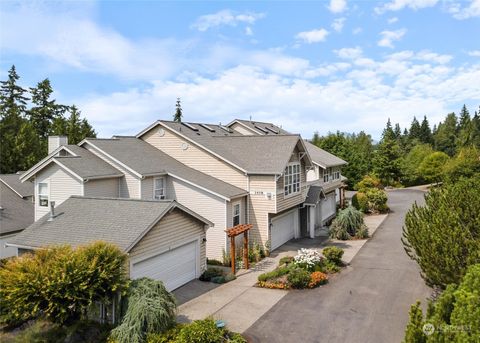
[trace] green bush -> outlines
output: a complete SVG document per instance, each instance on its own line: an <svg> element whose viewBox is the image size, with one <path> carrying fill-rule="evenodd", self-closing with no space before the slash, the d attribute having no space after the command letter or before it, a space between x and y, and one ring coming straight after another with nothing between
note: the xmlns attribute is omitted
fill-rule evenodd
<svg viewBox="0 0 480 343"><path fill-rule="evenodd" d="M286 256L282 257L279 261L279 266L287 265L291 264L294 260L294 257L292 256Z"/></svg>
<svg viewBox="0 0 480 343"><path fill-rule="evenodd" d="M175 326L163 333L149 333L147 336L146 343L174 343L178 342L176 340L178 335L185 324L176 324Z"/></svg>
<svg viewBox="0 0 480 343"><path fill-rule="evenodd" d="M278 268L270 272L264 273L258 276L258 281L265 281L285 275L289 273L290 269L285 267L280 267L282 268Z"/></svg>
<svg viewBox="0 0 480 343"><path fill-rule="evenodd" d="M418 300L417 303L411 306L409 314L409 321L406 328L405 334L404 343L426 343L426 337L422 330L424 324L423 313Z"/></svg>
<svg viewBox="0 0 480 343"><path fill-rule="evenodd" d="M368 211L368 200L366 194L362 192L356 192L352 198L352 206L356 208L358 210L365 213L366 212Z"/></svg>
<svg viewBox="0 0 480 343"><path fill-rule="evenodd" d="M330 261L326 261L323 265L323 272L332 274L335 273L339 272L341 268L340 267L340 266Z"/></svg>
<svg viewBox="0 0 480 343"><path fill-rule="evenodd" d="M307 287L310 281L310 272L307 271L301 268L296 268L289 271L287 278L288 282L295 288L302 289Z"/></svg>
<svg viewBox="0 0 480 343"><path fill-rule="evenodd" d="M217 277L222 276L224 275L224 271L222 269L218 268L208 268L203 272L199 278L199 280L204 281L211 281L211 279Z"/></svg>
<svg viewBox="0 0 480 343"><path fill-rule="evenodd" d="M42 314L54 322L62 324L77 321L90 305L97 301L108 302L118 292L123 290L128 284L125 267L126 263L126 255L113 245L101 242L97 242L74 250L68 246L55 247L39 250L32 254L26 254L20 257L9 260L0 270L0 303L2 310L2 321L11 324L17 324Z"/></svg>
<svg viewBox="0 0 480 343"><path fill-rule="evenodd" d="M236 276L232 273L227 273L229 274L225 275L225 282L229 282L235 280L236 278Z"/></svg>
<svg viewBox="0 0 480 343"><path fill-rule="evenodd" d="M444 178L449 181L453 182L458 179L468 177L472 177L480 174L480 152L479 148L473 146L469 147L462 148L459 152L454 158L450 159L447 163L444 168Z"/></svg>
<svg viewBox="0 0 480 343"><path fill-rule="evenodd" d="M329 246L325 248L324 248L322 252L322 253L327 260L337 265L342 265L342 261L341 259L344 253L343 249L333 246Z"/></svg>
<svg viewBox="0 0 480 343"><path fill-rule="evenodd" d="M454 283L458 284L469 266L480 262L480 191L480 178L460 180L453 184L446 184L441 187L433 189L425 196L425 205L414 204L406 216L402 240L407 254L418 263L422 271L422 275L429 285L445 288L449 284Z"/></svg>
<svg viewBox="0 0 480 343"><path fill-rule="evenodd" d="M389 208L388 209L387 202L388 198L386 192L379 189L374 188L367 190L365 194L367 199L367 211L373 213L384 213L388 212Z"/></svg>
<svg viewBox="0 0 480 343"><path fill-rule="evenodd" d="M221 261L214 259L208 259L207 257L207 265L212 265L223 266L223 263Z"/></svg>
<svg viewBox="0 0 480 343"><path fill-rule="evenodd" d="M217 327L215 321L212 319L206 319L202 320L197 320L188 325L185 325L180 331L177 337L176 342L181 343L203 343L207 342L211 343L224 342L224 329Z"/></svg>
<svg viewBox="0 0 480 343"><path fill-rule="evenodd" d="M111 331L111 338L120 343L140 343L144 341L148 333L163 332L171 328L175 322L176 301L174 296L166 290L162 282L146 278L142 278L133 281L129 290L128 297L127 309L120 325Z"/></svg>
<svg viewBox="0 0 480 343"><path fill-rule="evenodd" d="M347 240L356 235L358 230L362 229L365 225L364 223L363 214L352 206L350 206L345 209L338 212L337 217L333 221L330 227L330 237L337 239L343 240Z"/></svg>
<svg viewBox="0 0 480 343"><path fill-rule="evenodd" d="M380 179L373 175L365 175L364 178L355 185L354 189L359 191L360 192L364 192L368 189L376 188L380 189L383 188Z"/></svg>

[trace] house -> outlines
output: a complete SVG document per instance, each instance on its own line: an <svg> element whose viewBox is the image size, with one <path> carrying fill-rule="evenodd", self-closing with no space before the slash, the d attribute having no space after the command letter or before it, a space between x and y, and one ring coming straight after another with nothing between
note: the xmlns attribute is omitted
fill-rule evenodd
<svg viewBox="0 0 480 343"><path fill-rule="evenodd" d="M313 163L313 168L308 170L306 178L308 185L308 192L304 206L301 211L301 219L302 225L307 227L312 238L316 235L328 234L326 226L336 214L337 204L344 201L343 188L344 186L342 182L346 179L341 175L341 167L347 164L347 162L305 140L305 145L308 153ZM226 126L243 135L266 135L270 136L291 134L290 133L271 123L247 120L235 119Z"/></svg>
<svg viewBox="0 0 480 343"><path fill-rule="evenodd" d="M131 278L149 277L163 281L168 290L176 289L189 281L199 277L206 267L205 249L206 229L214 224L173 200L145 200L72 196L55 208L51 207L52 212L44 216L9 241L9 246L19 248L19 254L52 245L68 244L75 247L87 244L95 240L99 240L112 243L128 255L128 271Z"/></svg>
<svg viewBox="0 0 480 343"><path fill-rule="evenodd" d="M14 237L26 227L33 223L34 219L34 186L30 183L21 183L20 178L20 173L14 174L4 174L0 175L0 259L17 255L17 249L13 247L6 247L5 243Z"/></svg>

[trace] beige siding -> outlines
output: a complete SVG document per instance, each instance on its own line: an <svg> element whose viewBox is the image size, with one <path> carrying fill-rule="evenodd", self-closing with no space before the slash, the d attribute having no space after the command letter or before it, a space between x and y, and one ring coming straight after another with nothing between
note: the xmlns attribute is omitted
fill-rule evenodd
<svg viewBox="0 0 480 343"><path fill-rule="evenodd" d="M131 259L140 259L143 257L147 257L162 253L197 239L200 240L200 268L203 272L206 266L205 243L202 238L205 238L204 224L195 218L178 209L174 209L173 211L165 216L134 246L129 255Z"/></svg>
<svg viewBox="0 0 480 343"><path fill-rule="evenodd" d="M234 124L230 126L230 128L243 135L254 135L257 133L254 133L250 130L246 128L242 125L237 123L234 123Z"/></svg>
<svg viewBox="0 0 480 343"><path fill-rule="evenodd" d="M301 192L296 195L292 195L285 197L284 192L284 177L283 175L278 179L277 184L276 196L277 204L276 213L284 211L292 207L302 203L305 200L307 188L306 185L306 170L304 161L302 158L301 163L300 182ZM294 155L293 153L290 162L298 161L298 150L296 149Z"/></svg>
<svg viewBox="0 0 480 343"><path fill-rule="evenodd" d="M109 179L104 179L90 180L84 184L84 195L92 197L113 197L115 198L119 196L119 178L107 178Z"/></svg>
<svg viewBox="0 0 480 343"><path fill-rule="evenodd" d="M52 163L37 174L35 180L35 220L37 220L49 212L49 207L43 207L39 206L38 195L38 183L43 182L48 183L49 195L49 201L55 201L55 206L59 205L73 195L83 195L83 183L66 171L54 163Z"/></svg>
<svg viewBox="0 0 480 343"><path fill-rule="evenodd" d="M249 216L249 223L254 225L250 233L250 241L265 245L268 239L269 224L268 223L268 213L272 213L275 212L275 176L250 175L249 180L250 188L250 194L248 202ZM268 196L268 192L272 194L272 196L269 200Z"/></svg>
<svg viewBox="0 0 480 343"><path fill-rule="evenodd" d="M94 147L87 143L82 146L99 157L119 170L119 171L125 175L119 179L119 197L126 198L134 198L139 199L141 195L140 190L141 183L139 178L128 170L116 162Z"/></svg>
<svg viewBox="0 0 480 343"><path fill-rule="evenodd" d="M165 133L162 137L158 133L158 127L155 127L141 137L142 139L188 166L241 188L246 189L247 183L245 174L226 162L216 157L204 150L189 142L168 129L164 129ZM183 143L188 143L188 147L186 150L182 149Z"/></svg>
<svg viewBox="0 0 480 343"><path fill-rule="evenodd" d="M226 226L226 204L225 200L218 197L196 187L168 175L166 181L167 192L166 194L168 199L174 199L183 205L214 223L214 227L211 227L207 232L207 245L206 249L208 258L222 259L222 250L225 249L226 236L225 232Z"/></svg>

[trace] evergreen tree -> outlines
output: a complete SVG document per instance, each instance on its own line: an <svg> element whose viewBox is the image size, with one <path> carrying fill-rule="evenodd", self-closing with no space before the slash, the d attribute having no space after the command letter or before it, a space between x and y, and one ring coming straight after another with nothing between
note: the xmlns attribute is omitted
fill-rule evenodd
<svg viewBox="0 0 480 343"><path fill-rule="evenodd" d="M16 167L17 171L22 170L27 170L35 164L42 156L41 143L39 137L36 132L32 124L25 119L22 124L18 133L15 138L15 144L13 150L13 154L21 157L16 163Z"/></svg>
<svg viewBox="0 0 480 343"><path fill-rule="evenodd" d="M450 156L454 156L456 151L457 131L457 118L456 114L452 112L453 113L448 114L444 122L439 124L434 137L434 145L435 149L443 152Z"/></svg>
<svg viewBox="0 0 480 343"><path fill-rule="evenodd" d="M73 105L68 108L70 115L68 118L63 117L59 117L55 118L53 122L51 131L53 135L60 135L67 136L69 144L77 144L83 140L83 139L88 137L92 138L96 137L96 134L92 127L85 118L83 119L80 118L81 113L75 105Z"/></svg>
<svg viewBox="0 0 480 343"><path fill-rule="evenodd" d="M383 132L381 141L378 145L378 149L375 151L375 155L373 160L374 170L385 185L391 185L399 181L401 174L401 160L402 152L398 142L397 141L389 119L386 127Z"/></svg>
<svg viewBox="0 0 480 343"><path fill-rule="evenodd" d="M480 109L479 112L475 112L475 114L472 119L472 145L480 149Z"/></svg>
<svg viewBox="0 0 480 343"><path fill-rule="evenodd" d="M432 130L431 132L430 126L428 120L426 116L425 115L420 126L420 140L422 143L431 144L433 143Z"/></svg>
<svg viewBox="0 0 480 343"><path fill-rule="evenodd" d="M415 116L414 115L409 132L409 140L411 144L415 144L415 141L421 141L421 126Z"/></svg>
<svg viewBox="0 0 480 343"><path fill-rule="evenodd" d="M182 122L182 118L183 114L181 106L181 102L180 98L177 98L176 105L176 109L173 120L176 122Z"/></svg>
<svg viewBox="0 0 480 343"><path fill-rule="evenodd" d="M460 113L459 120L458 130L457 145L457 151L464 147L472 145L474 140L475 130L475 124L473 123L468 110L464 104Z"/></svg>
<svg viewBox="0 0 480 343"><path fill-rule="evenodd" d="M15 66L12 66L8 73L8 79L4 81L0 81L0 166L0 173L13 173L18 171L19 162L22 158L22 156L14 153L15 143L15 139L26 119L24 119L28 97L25 96L26 90L19 86L17 82L20 78L16 71Z"/></svg>
<svg viewBox="0 0 480 343"><path fill-rule="evenodd" d="M396 123L394 129L394 135L397 140L400 140L402 136L401 128L400 127L399 123Z"/></svg>

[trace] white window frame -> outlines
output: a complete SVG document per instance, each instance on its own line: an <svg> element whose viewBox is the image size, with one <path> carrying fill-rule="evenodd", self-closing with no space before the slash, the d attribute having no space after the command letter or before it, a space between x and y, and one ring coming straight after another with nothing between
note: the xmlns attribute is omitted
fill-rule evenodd
<svg viewBox="0 0 480 343"><path fill-rule="evenodd" d="M329 178L328 169L323 169L323 182L325 183L329 182Z"/></svg>
<svg viewBox="0 0 480 343"><path fill-rule="evenodd" d="M50 192L49 182L45 181L41 182L38 182L37 187L38 201L38 205L41 207L47 207L49 206ZM44 193L40 193L40 185L46 185L46 194ZM46 204L42 205L42 197L46 198Z"/></svg>
<svg viewBox="0 0 480 343"><path fill-rule="evenodd" d="M156 200L162 200L166 198L165 189L166 191L165 177L155 177L153 180L153 199ZM160 179L162 180L162 188L157 188L157 180L161 180ZM156 192L161 190L161 194L157 196Z"/></svg>
<svg viewBox="0 0 480 343"><path fill-rule="evenodd" d="M232 204L232 226L234 226L242 223L241 217L242 211L242 207L240 202L237 202ZM238 224L235 224L235 217L238 217ZM238 214L234 213L236 212L237 205L238 207Z"/></svg>
<svg viewBox="0 0 480 343"><path fill-rule="evenodd" d="M301 191L301 166L300 162L290 162L286 167L284 173L284 198L285 198L299 194Z"/></svg>

